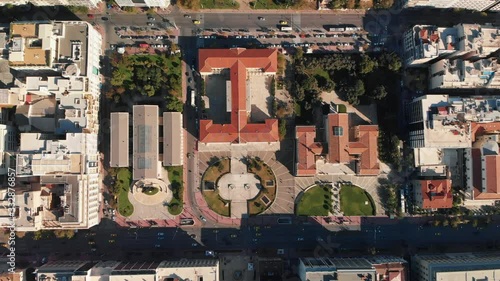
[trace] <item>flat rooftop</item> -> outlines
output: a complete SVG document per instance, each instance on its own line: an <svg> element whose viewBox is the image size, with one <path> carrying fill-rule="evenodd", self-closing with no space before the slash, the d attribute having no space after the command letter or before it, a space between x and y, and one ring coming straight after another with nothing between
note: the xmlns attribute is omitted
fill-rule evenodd
<svg viewBox="0 0 500 281"><path fill-rule="evenodd" d="M165 112L163 115L163 166L176 166L183 165L184 146L183 139L182 118L182 114L179 112Z"/></svg>
<svg viewBox="0 0 500 281"><path fill-rule="evenodd" d="M111 130L110 134L111 138L110 149L110 167L129 167L129 112L112 112L111 115Z"/></svg>
<svg viewBox="0 0 500 281"><path fill-rule="evenodd" d="M133 179L138 180L148 178L158 178L159 160L159 141L158 137L159 125L159 110L157 105L134 105L133 108Z"/></svg>

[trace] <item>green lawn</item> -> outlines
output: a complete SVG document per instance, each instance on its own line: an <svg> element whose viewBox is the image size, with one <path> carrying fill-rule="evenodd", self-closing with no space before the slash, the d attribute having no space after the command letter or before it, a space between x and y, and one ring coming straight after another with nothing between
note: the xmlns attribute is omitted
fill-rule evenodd
<svg viewBox="0 0 500 281"><path fill-rule="evenodd" d="M329 191L329 187L317 185L307 190L302 196L296 207L296 214L303 216L327 216L331 207L332 201L331 196Z"/></svg>
<svg viewBox="0 0 500 281"><path fill-rule="evenodd" d="M237 1L229 0L201 0L200 3L200 7L203 9L237 9L239 8L239 4Z"/></svg>
<svg viewBox="0 0 500 281"><path fill-rule="evenodd" d="M230 202L228 202L224 200L219 196L219 191L214 191L206 190L202 192L205 200L206 200L207 204L210 208L212 210L218 214L224 216L229 217L230 215Z"/></svg>
<svg viewBox="0 0 500 281"><path fill-rule="evenodd" d="M128 195L130 191L130 187L132 174L128 168L119 168L117 174L117 179L116 183L117 187L116 190L119 190L118 199L118 212L125 217L129 217L133 213L134 209L133 205L131 203L128 198Z"/></svg>
<svg viewBox="0 0 500 281"><path fill-rule="evenodd" d="M230 216L230 202L223 200L219 195L218 190L203 190L202 194L210 209L219 214L223 216ZM208 182L212 182L216 184L219 178L223 175L230 172L230 160L226 158L223 158L208 167L204 174L202 178L202 183Z"/></svg>
<svg viewBox="0 0 500 281"><path fill-rule="evenodd" d="M166 167L168 174L169 180L171 184L173 195L173 199L169 202L168 207L169 213L173 215L178 215L182 213L183 207L183 166L172 166L170 167Z"/></svg>
<svg viewBox="0 0 500 281"><path fill-rule="evenodd" d="M345 216L371 216L375 214L375 210L373 201L370 195L360 187L349 185L342 185L340 192L340 204L341 210Z"/></svg>

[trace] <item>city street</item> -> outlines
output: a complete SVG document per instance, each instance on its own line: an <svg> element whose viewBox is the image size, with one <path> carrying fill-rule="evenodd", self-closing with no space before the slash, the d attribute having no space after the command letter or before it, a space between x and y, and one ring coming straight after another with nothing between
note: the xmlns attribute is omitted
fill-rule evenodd
<svg viewBox="0 0 500 281"><path fill-rule="evenodd" d="M127 257L136 252L145 253L142 257L134 256L135 259L151 258L148 253L161 251L168 252L170 256L185 256L187 252L202 255L205 250L214 250L218 252L235 251L245 249L274 251L281 248L290 253L297 253L304 250L313 251L323 249L330 252L359 251L373 248L385 253L411 253L416 251L441 250L450 246L477 247L477 249L488 249L500 246L499 241L500 221L498 217L489 226L479 229L466 224L456 229L449 227L433 227L417 223L418 219L391 220L384 218L363 218L361 227L357 230L343 231L347 226L332 226L327 229L323 225L294 223L289 225L248 225L246 221L238 228L226 228L193 226L178 228L151 228L135 229L115 228L107 221L93 230L95 234L80 230L73 239L68 241L57 239L41 240L35 241L27 237L16 240L17 254L28 259L72 257L102 258L107 259Z"/></svg>

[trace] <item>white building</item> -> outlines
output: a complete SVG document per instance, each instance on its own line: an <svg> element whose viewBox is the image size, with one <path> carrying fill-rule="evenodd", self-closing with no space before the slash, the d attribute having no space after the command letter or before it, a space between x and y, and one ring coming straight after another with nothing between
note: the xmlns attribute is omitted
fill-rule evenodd
<svg viewBox="0 0 500 281"><path fill-rule="evenodd" d="M37 271L37 281L64 281L68 280L77 281L91 281L96 280L119 281L127 280L130 281L154 281L158 280L165 281L183 280L200 281L219 281L219 261L215 259L183 259L179 260L163 261L159 262L107 261L94 262L86 261L58 261L50 262L40 267Z"/></svg>
<svg viewBox="0 0 500 281"><path fill-rule="evenodd" d="M418 255L412 257L412 271L414 271L416 277L415 281L460 281L483 280L498 280L500 275L500 253L496 252L484 252L482 253L450 253L440 254Z"/></svg>
<svg viewBox="0 0 500 281"><path fill-rule="evenodd" d="M408 66L417 66L424 65L432 61L442 59L456 52L457 48L457 28L453 27L447 27L443 28L427 25L417 25L403 34L403 43L405 64Z"/></svg>
<svg viewBox="0 0 500 281"><path fill-rule="evenodd" d="M409 133L409 143L412 148L463 148L471 146L470 127L462 120L457 118L457 114L454 110L455 107L449 102L447 95L427 95L414 99L407 107L407 117Z"/></svg>
<svg viewBox="0 0 500 281"><path fill-rule="evenodd" d="M66 78L75 77L82 77L88 83L87 92L97 97L100 92L101 77L100 72L100 57L102 53L102 36L89 23L81 21L68 21L64 22L16 22L11 24L10 34L12 42L9 51L9 63L10 67L18 71L27 72L34 76L37 70L51 71L55 74L49 76L62 76Z"/></svg>
<svg viewBox="0 0 500 281"><path fill-rule="evenodd" d="M170 1L168 0L116 0L116 3L121 7L151 7L166 8L170 5Z"/></svg>
<svg viewBox="0 0 500 281"><path fill-rule="evenodd" d="M42 229L57 229L61 228L72 229L89 228L96 225L100 222L99 213L99 171L98 167L99 157L97 146L97 134L73 133L67 133L65 139L51 140L49 135L34 133L22 133L20 151L17 156L16 173L19 183L19 188L16 188L16 204L19 209L19 217L16 223L19 231L30 231Z"/></svg>
<svg viewBox="0 0 500 281"><path fill-rule="evenodd" d="M399 8L427 7L438 8L443 8L441 9L450 8L456 8L473 10L482 11L497 11L500 1L498 0L396 0L396 6Z"/></svg>
<svg viewBox="0 0 500 281"><path fill-rule="evenodd" d="M91 8L96 8L101 1L102 0L29 0L31 1L25 0L0 0L0 6L7 5L7 4L18 5L23 5L28 3L29 2L37 6L59 6L57 5L64 6L85 6Z"/></svg>
<svg viewBox="0 0 500 281"><path fill-rule="evenodd" d="M373 281L394 280L407 281L406 261L400 258L381 256L374 256L369 258L330 258L326 257L320 258L299 258L298 274L301 281L326 280L368 280Z"/></svg>
<svg viewBox="0 0 500 281"><path fill-rule="evenodd" d="M8 171L8 167L10 167L10 159L17 146L16 129L10 125L0 124L0 175L5 175Z"/></svg>
<svg viewBox="0 0 500 281"><path fill-rule="evenodd" d="M467 24L459 24L455 26L443 28L434 26L416 26L404 33L403 40L405 62L407 66L429 66L429 89L466 88L500 88L500 77L497 73L498 67L495 53L500 50L500 28L489 25Z"/></svg>

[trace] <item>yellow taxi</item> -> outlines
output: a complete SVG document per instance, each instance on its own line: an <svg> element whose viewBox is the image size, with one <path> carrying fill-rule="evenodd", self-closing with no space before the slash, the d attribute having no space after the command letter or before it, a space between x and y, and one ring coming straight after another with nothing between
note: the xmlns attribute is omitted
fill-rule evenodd
<svg viewBox="0 0 500 281"><path fill-rule="evenodd" d="M198 20L193 20L193 22L195 25L199 25L201 22Z"/></svg>
<svg viewBox="0 0 500 281"><path fill-rule="evenodd" d="M288 23L288 22L284 20L280 20L279 23L282 25L287 25Z"/></svg>

